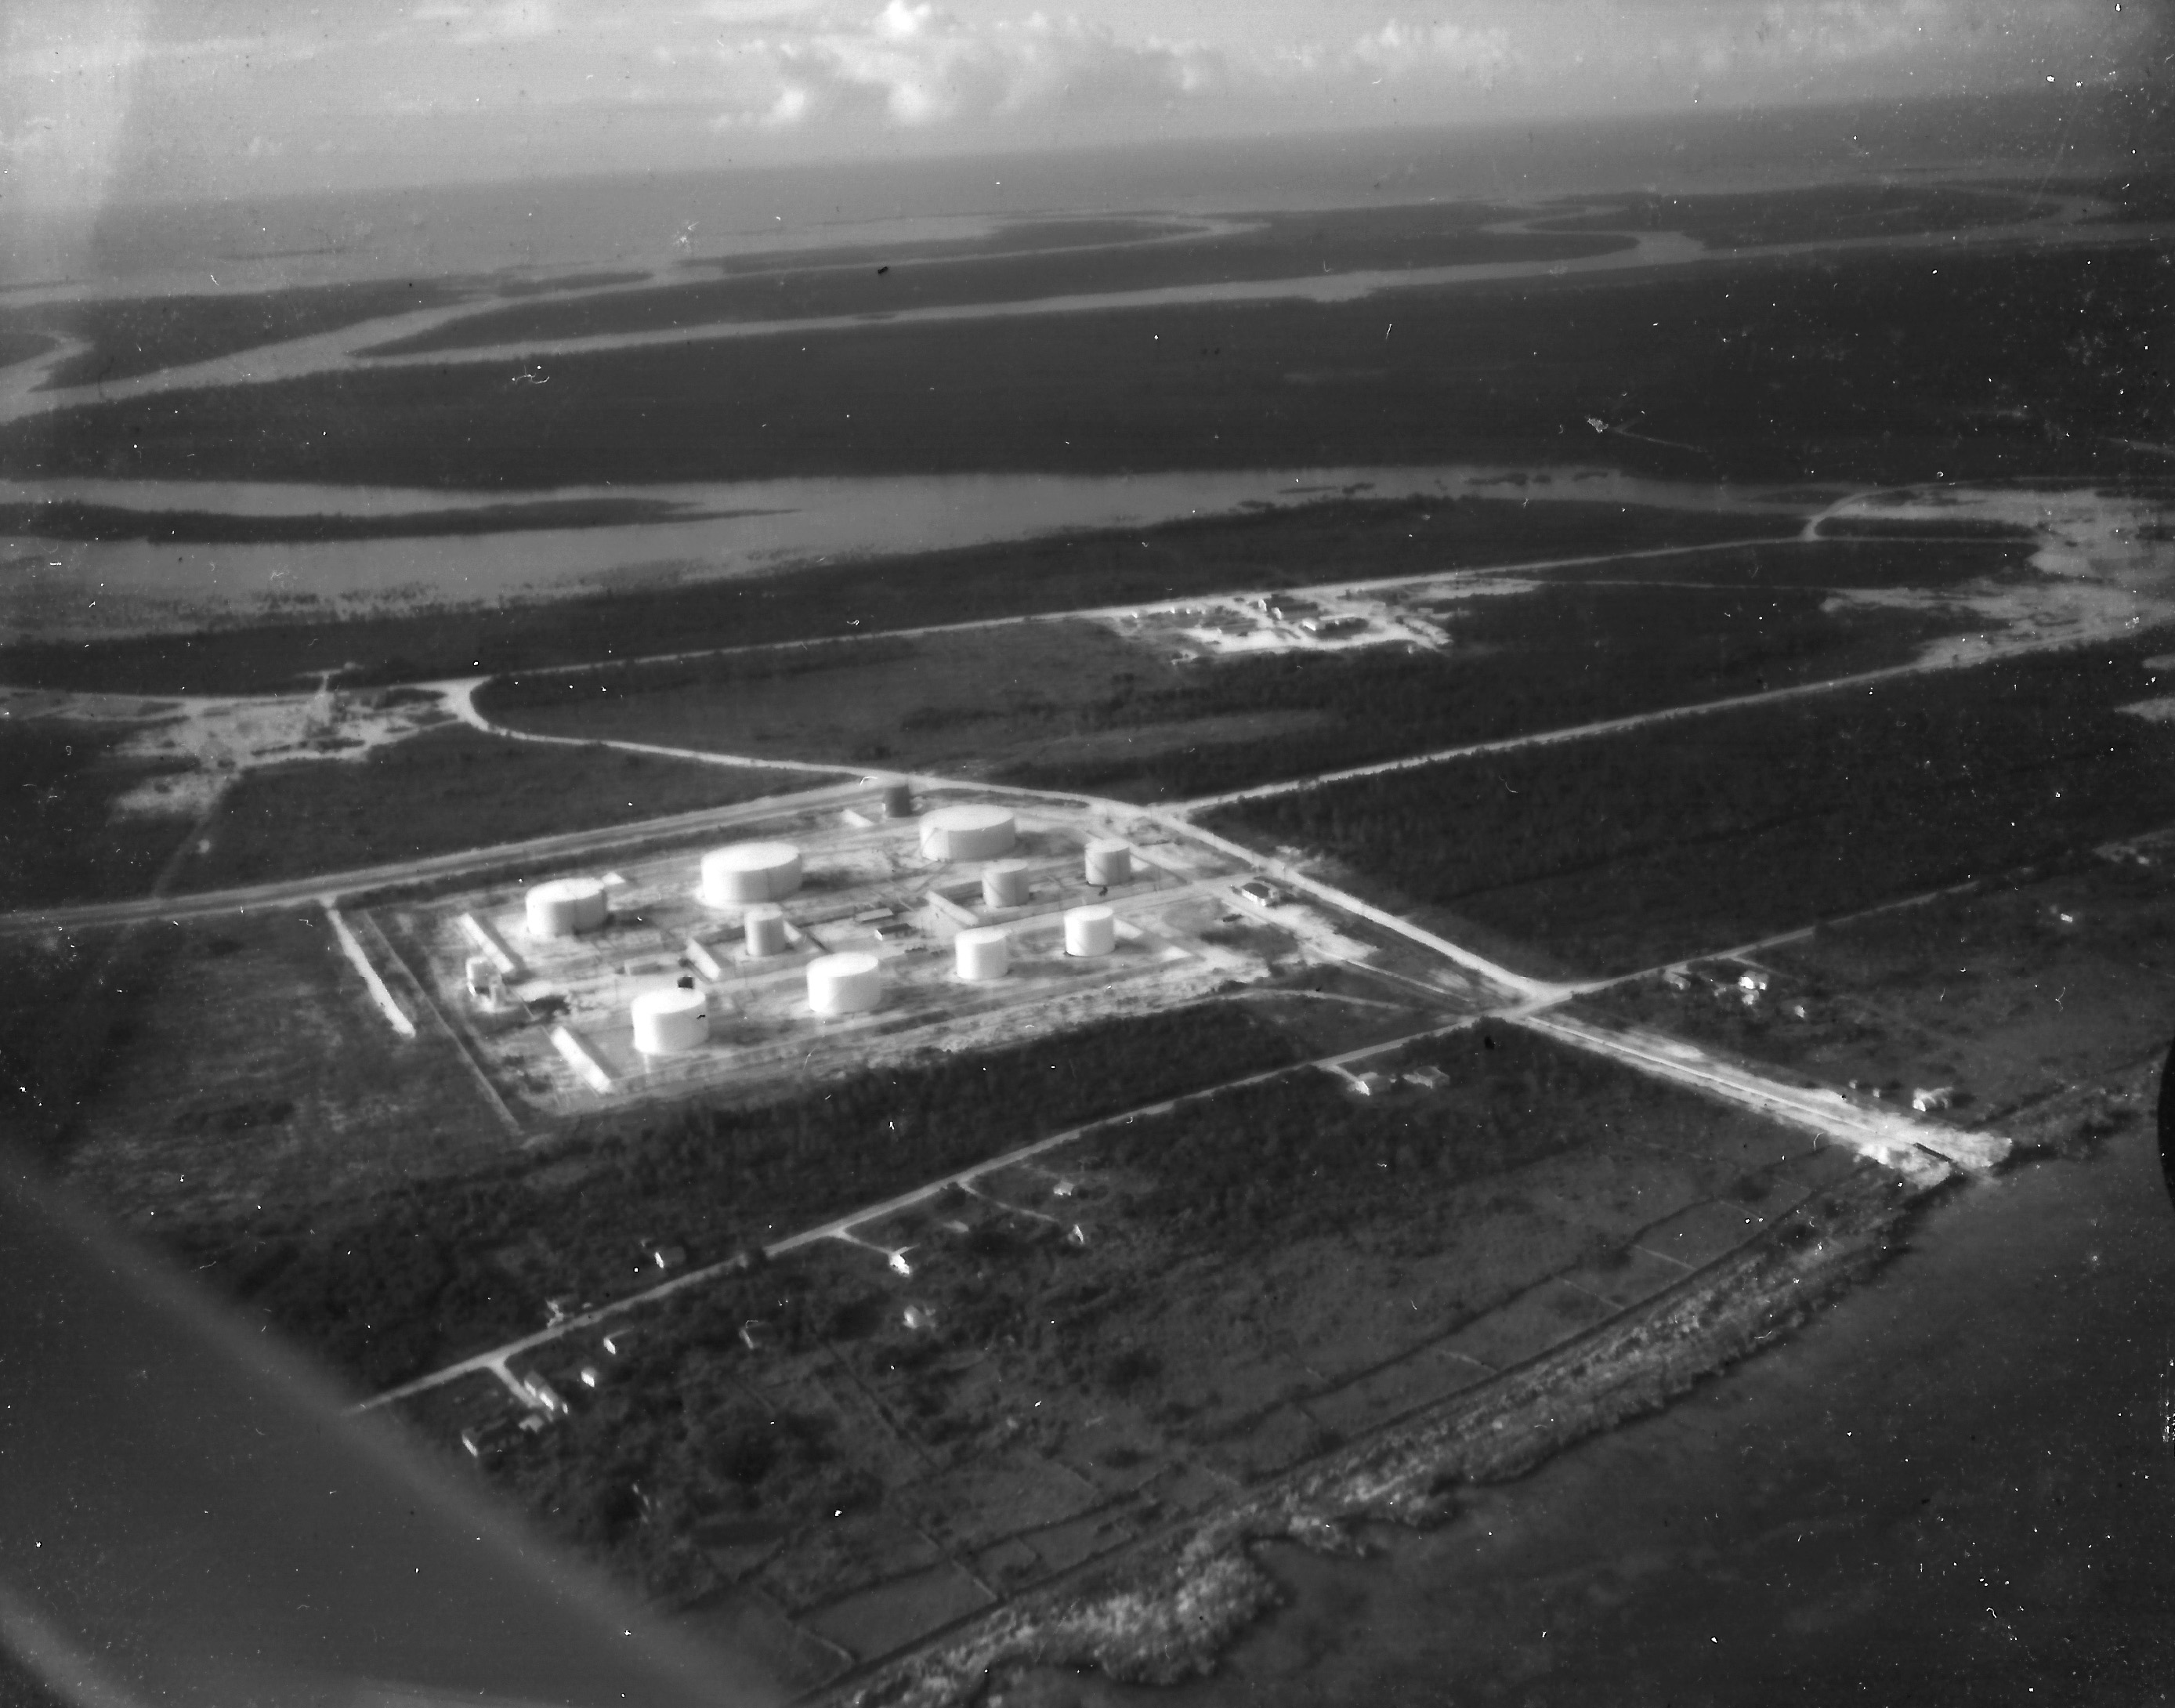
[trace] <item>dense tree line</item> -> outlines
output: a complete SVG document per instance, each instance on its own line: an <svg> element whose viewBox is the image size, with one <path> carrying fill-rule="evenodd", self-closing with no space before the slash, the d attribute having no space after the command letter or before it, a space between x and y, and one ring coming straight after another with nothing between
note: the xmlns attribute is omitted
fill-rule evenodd
<svg viewBox="0 0 2175 1708"><path fill-rule="evenodd" d="M748 1107L689 1106L651 1125L460 1179L415 1185L386 1195L342 1226L316 1230L285 1223L199 1226L177 1236L192 1263L209 1264L233 1292L368 1385L388 1385L448 1357L538 1325L546 1295L600 1297L659 1278L647 1254L658 1244L682 1244L692 1263L714 1259L1067 1126L1292 1060L1294 1049L1282 1034L1230 1005L1204 1005L1162 1015L1115 1019L1005 1049L860 1072L816 1090Z"/></svg>
<svg viewBox="0 0 2175 1708"><path fill-rule="evenodd" d="M1586 741L1501 753L1250 803L1216 816L1219 828L1266 843L1300 843L1332 853L1417 902L1440 905L1597 972L1623 970L1715 949L1897 897L2048 859L2175 818L2175 733L2114 709L2155 690L2147 643L2117 649L2064 652L1895 681L1874 688L1662 724Z"/></svg>

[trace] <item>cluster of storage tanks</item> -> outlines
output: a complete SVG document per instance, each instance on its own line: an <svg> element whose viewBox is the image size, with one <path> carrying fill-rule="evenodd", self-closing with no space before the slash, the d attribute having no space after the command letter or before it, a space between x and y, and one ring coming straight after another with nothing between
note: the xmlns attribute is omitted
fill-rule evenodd
<svg viewBox="0 0 2175 1708"><path fill-rule="evenodd" d="M803 875L801 851L787 842L752 842L716 849L702 856L697 897L709 908L741 909L746 952L750 958L771 958L786 952L790 934L779 903L800 889ZM981 861L983 901L990 908L1025 907L1031 898L1028 862L1010 856L1018 837L1014 813L995 805L964 805L941 808L922 817L918 838L923 857L936 862ZM643 992L631 1006L634 1046L644 1056L683 1054L703 1046L709 1038L708 996L688 979L676 988ZM532 938L565 939L603 927L610 916L609 892L596 879L568 876L536 884L525 895L526 924ZM848 952L818 957L805 968L808 1008L819 1017L860 1013L879 1007L885 994L881 962L871 952ZM1010 933L995 925L964 929L954 938L955 974L964 982L988 982L1006 977L1010 969ZM1063 917L1066 953L1082 958L1108 955L1115 948L1115 914L1107 905L1070 908ZM1131 848L1120 839L1090 842L1085 854L1084 880L1099 889L1131 881ZM909 785L895 783L881 797L887 818L914 816Z"/></svg>

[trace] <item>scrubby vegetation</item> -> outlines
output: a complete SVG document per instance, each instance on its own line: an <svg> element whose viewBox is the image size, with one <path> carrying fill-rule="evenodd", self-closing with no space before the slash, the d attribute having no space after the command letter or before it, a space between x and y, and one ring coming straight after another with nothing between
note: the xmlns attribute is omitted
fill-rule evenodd
<svg viewBox="0 0 2175 1708"><path fill-rule="evenodd" d="M2065 855L2093 842L2175 820L2175 733L2114 709L2155 687L2145 643L2033 657L1891 682L1869 690L1657 724L1581 742L1503 752L1250 803L1217 816L1221 828L1268 843L1299 843L1326 851L1414 902L1439 905L1595 972L1624 971L1732 945L1897 897Z"/></svg>
<svg viewBox="0 0 2175 1708"><path fill-rule="evenodd" d="M443 1358L537 1326L547 1294L610 1295L657 1276L648 1251L660 1242L685 1245L692 1261L711 1261L1066 1126L1291 1060L1293 1048L1280 1034L1232 1007L1212 1006L1110 1022L984 1055L860 1073L822 1091L747 1108L687 1107L643 1130L574 1143L545 1158L386 1195L335 1227L313 1214L236 1225L203 1223L176 1236L194 1262L208 1263L234 1293L366 1385L389 1385Z"/></svg>
<svg viewBox="0 0 2175 1708"><path fill-rule="evenodd" d="M355 761L313 760L261 767L243 774L224 799L206 832L209 850L191 854L176 874L178 890L202 890L346 870L740 802L810 786L825 778L796 772L739 769L588 747L525 743L449 724L377 748Z"/></svg>
<svg viewBox="0 0 2175 1708"><path fill-rule="evenodd" d="M0 720L0 908L16 908L68 901L87 901L147 893L164 863L176 852L188 825L175 817L117 812L115 800L138 784L179 767L174 762L127 757L117 751L134 730L131 726L44 719Z"/></svg>

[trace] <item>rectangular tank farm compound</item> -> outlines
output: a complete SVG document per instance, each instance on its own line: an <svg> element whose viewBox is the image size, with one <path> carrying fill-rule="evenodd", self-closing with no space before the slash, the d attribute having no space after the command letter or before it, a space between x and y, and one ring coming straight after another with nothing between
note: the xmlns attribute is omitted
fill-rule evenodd
<svg viewBox="0 0 2175 1708"><path fill-rule="evenodd" d="M380 925L443 1019L509 1107L539 1115L573 1114L632 1099L804 1082L925 1050L984 1048L1109 1016L1185 1004L1229 984L1262 981L1299 955L1304 930L1226 930L1245 869L1198 845L1051 807L931 798L917 816L876 820L855 811L785 814L726 843L681 848L375 910Z"/></svg>

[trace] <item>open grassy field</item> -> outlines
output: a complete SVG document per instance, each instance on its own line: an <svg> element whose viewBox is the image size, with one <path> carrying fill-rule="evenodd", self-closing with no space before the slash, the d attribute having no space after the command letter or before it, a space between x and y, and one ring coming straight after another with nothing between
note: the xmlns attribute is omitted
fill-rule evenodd
<svg viewBox="0 0 2175 1708"><path fill-rule="evenodd" d="M1467 460L1551 464L1592 442L1591 420L1635 429L1608 447L1627 466L1693 478L1896 481L2042 473L2111 474L2142 457L2113 441L2165 442L2169 377L2153 341L2165 289L2161 256L2149 244L1965 251L1930 268L1918 256L1874 252L1394 292L1342 303L1284 301L887 325L571 355L552 359L549 386L511 386L503 363L420 365L83 405L0 430L0 473L275 480L536 490L568 484L993 470L1110 473L1137 469L1296 467ZM2029 399L2035 419L2005 413Z"/></svg>
<svg viewBox="0 0 2175 1708"><path fill-rule="evenodd" d="M1391 1065L1438 1076L1365 1099L1315 1071L1112 1129L855 1234L876 1250L827 1244L692 1292L632 1320L631 1351L605 1355L593 1331L524 1360L574 1402L567 1419L495 1459L489 1475L540 1517L655 1590L678 1597L745 1584L805 1628L865 1660L937 1624L1120 1546L1418 1407L1471 1387L1657 1293L1765 1228L1798 1219L1816 1232L1821 1199L1853 1175L1849 1157L1518 1032L1469 1033L1411 1046ZM477 1422L506 1406L480 1388L465 1397ZM888 1267L881 1253L903 1246L909 1273Z"/></svg>
<svg viewBox="0 0 2175 1708"><path fill-rule="evenodd" d="M38 643L0 648L0 681L109 691L287 692L309 671L343 670L356 682L417 680L690 650L855 635L907 627L1165 599L1211 591L1348 577L1421 576L1464 566L1793 534L1796 520L1555 501L1527 498L1429 502L1350 496L1288 509L817 565L729 581L409 615L268 624L84 643Z"/></svg>
<svg viewBox="0 0 2175 1708"><path fill-rule="evenodd" d="M416 1039L399 1038L371 1003L318 909L265 910L191 925L160 922L125 930L0 937L0 1049L9 1069L0 1096L10 1133L38 1141L65 1178L132 1228L162 1238L171 1226L285 1205L320 1206L483 1163L507 1141L447 1037L426 1027Z"/></svg>
<svg viewBox="0 0 2175 1708"><path fill-rule="evenodd" d="M545 746L489 736L464 726L444 726L382 747L353 762L309 761L265 767L244 773L224 796L199 844L176 870L176 890L203 890L345 870L721 805L791 791L823 779L811 773L727 768L589 748Z"/></svg>
<svg viewBox="0 0 2175 1708"><path fill-rule="evenodd" d="M1440 603L1429 612L1451 635L1445 652L1393 647L1176 663L1166 650L1082 620L857 642L570 674L508 676L482 691L477 703L489 716L517 729L975 776L1142 800L1184 798L1469 741L1489 740L1903 662L1918 642L1951 626L1927 614L1825 610L1822 590L1766 591L1760 564L1786 559L1805 578L1849 578L1870 556L1905 562L1907 548L1878 555L1820 545L1720 556L1700 567L1722 581L1733 567L1755 588L1558 585ZM1960 558L1998 571L2005 554L1944 549L1927 557L1929 579L1954 574Z"/></svg>
<svg viewBox="0 0 2175 1708"><path fill-rule="evenodd" d="M124 297L16 309L0 319L0 332L57 333L88 340L91 347L62 364L46 382L48 388L90 385L187 365L386 317L458 301L472 289L451 280L383 280L215 295Z"/></svg>
<svg viewBox="0 0 2175 1708"><path fill-rule="evenodd" d="M2152 642L2042 655L1896 681L1866 690L1666 723L1573 744L1498 753L1244 805L1216 816L1218 827L1262 845L1298 844L1334 857L1358 889L1476 922L1501 941L1532 943L1556 966L1590 973L1619 973L1729 946L1913 893L2062 857L2107 838L2175 821L2175 733L2113 709L2153 691Z"/></svg>

